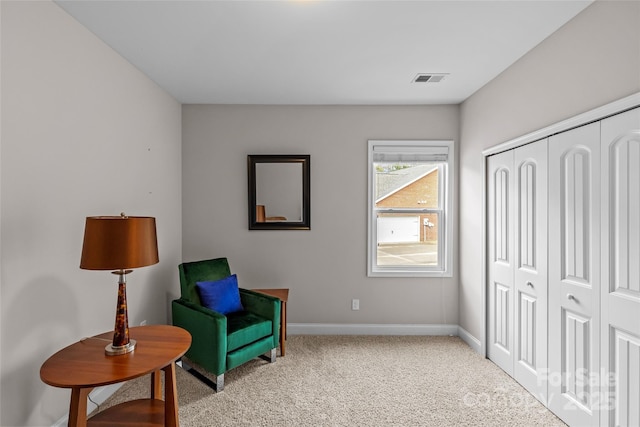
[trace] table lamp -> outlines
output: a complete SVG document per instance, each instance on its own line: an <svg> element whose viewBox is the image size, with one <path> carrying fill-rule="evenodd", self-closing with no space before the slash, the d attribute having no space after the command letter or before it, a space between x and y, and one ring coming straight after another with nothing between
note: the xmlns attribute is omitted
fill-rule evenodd
<svg viewBox="0 0 640 427"><path fill-rule="evenodd" d="M118 295L113 342L105 347L105 353L110 356L129 353L135 349L136 341L129 338L128 318L126 296L126 275L131 273L132 269L159 263L155 219L151 217L129 217L123 213L119 216L86 217L85 229L80 268L90 270L112 270L112 274L118 275Z"/></svg>

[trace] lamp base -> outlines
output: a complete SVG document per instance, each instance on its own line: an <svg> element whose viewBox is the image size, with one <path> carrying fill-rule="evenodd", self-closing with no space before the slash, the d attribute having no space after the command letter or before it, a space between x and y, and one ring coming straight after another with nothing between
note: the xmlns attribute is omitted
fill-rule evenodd
<svg viewBox="0 0 640 427"><path fill-rule="evenodd" d="M128 353L134 351L136 344L136 340L130 339L129 343L121 346L115 346L112 344L108 344L105 348L105 354L109 356L119 355Z"/></svg>

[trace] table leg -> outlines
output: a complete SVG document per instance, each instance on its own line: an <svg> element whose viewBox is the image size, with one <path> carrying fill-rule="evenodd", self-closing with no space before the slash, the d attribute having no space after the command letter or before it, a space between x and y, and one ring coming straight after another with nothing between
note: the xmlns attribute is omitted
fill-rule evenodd
<svg viewBox="0 0 640 427"><path fill-rule="evenodd" d="M281 319L280 340L281 352L281 356L285 356L286 338L286 325L287 319L286 306L286 302L282 302L281 305Z"/></svg>
<svg viewBox="0 0 640 427"><path fill-rule="evenodd" d="M68 426L71 427L87 427L87 398L92 389L93 388L85 388L73 387L72 389L69 413Z"/></svg>
<svg viewBox="0 0 640 427"><path fill-rule="evenodd" d="M161 385L161 372L158 370L151 373L151 399L162 399L162 393L161 395L162 390Z"/></svg>
<svg viewBox="0 0 640 427"><path fill-rule="evenodd" d="M165 375L165 426L170 427L179 427L177 392L176 389L176 376L175 363L171 362L170 364L163 368Z"/></svg>

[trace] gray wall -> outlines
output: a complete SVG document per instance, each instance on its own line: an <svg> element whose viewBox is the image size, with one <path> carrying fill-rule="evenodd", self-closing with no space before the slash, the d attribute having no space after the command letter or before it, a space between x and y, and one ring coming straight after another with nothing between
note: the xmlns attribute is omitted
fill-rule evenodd
<svg viewBox="0 0 640 427"><path fill-rule="evenodd" d="M450 279L400 278L366 278L367 233L367 139L458 139L458 106L315 106L232 106L184 105L183 110L183 256L185 261L226 256L242 287L290 287L289 319L290 323L324 323L457 324L457 273ZM311 231L249 231L247 221L247 154L311 154ZM360 311L351 311L351 298L360 298Z"/></svg>
<svg viewBox="0 0 640 427"><path fill-rule="evenodd" d="M178 294L176 266L181 258L181 160L181 108L179 104L52 2L2 2L1 127L1 216L0 231L2 236L1 271L1 347L0 360L1 405L0 426L51 425L68 411L70 391L46 386L39 378L40 365L54 352L86 336L110 330L114 326L117 292L117 278L108 272L79 270L79 264L85 217L91 215L118 215L122 210L131 215L151 215L157 218L160 264L136 270L128 277L128 294L130 325L137 325L143 320L153 323L167 323L167 294Z"/></svg>
<svg viewBox="0 0 640 427"><path fill-rule="evenodd" d="M465 243L460 245L460 325L477 338L481 338L483 325L481 297L483 268L482 224L483 162L482 150L640 91L640 1L597 1L463 103L461 111L460 194L460 241Z"/></svg>

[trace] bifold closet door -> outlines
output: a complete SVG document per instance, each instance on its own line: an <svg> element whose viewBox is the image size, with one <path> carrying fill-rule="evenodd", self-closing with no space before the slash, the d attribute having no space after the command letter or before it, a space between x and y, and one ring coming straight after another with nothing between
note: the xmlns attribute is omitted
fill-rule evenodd
<svg viewBox="0 0 640 427"><path fill-rule="evenodd" d="M546 404L547 336L547 139L492 156L488 160L488 182L489 290L489 336L488 355L491 360L512 376L537 398Z"/></svg>
<svg viewBox="0 0 640 427"><path fill-rule="evenodd" d="M600 123L597 122L549 137L549 342L548 407L568 424L574 426L591 426L599 424L598 385L589 380L599 374L600 362L599 352L600 344L600 197Z"/></svg>
<svg viewBox="0 0 640 427"><path fill-rule="evenodd" d="M602 425L619 426L640 426L640 108L603 120L601 124L602 187L602 312L602 351L602 370L597 379L601 384Z"/></svg>
<svg viewBox="0 0 640 427"><path fill-rule="evenodd" d="M515 213L514 246L515 250L514 289L515 346L514 351L514 378L539 400L546 404L547 396L547 236L548 193L547 182L547 138L518 148L514 150L515 192Z"/></svg>
<svg viewBox="0 0 640 427"><path fill-rule="evenodd" d="M489 359L513 377L514 345L514 313L513 309L514 275L514 267L515 263L514 254L514 176L513 172L514 158L513 150L488 157L488 225L489 259L488 272L488 343L487 350Z"/></svg>

